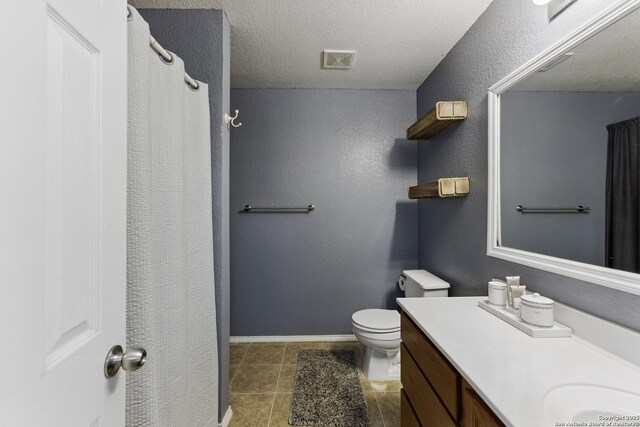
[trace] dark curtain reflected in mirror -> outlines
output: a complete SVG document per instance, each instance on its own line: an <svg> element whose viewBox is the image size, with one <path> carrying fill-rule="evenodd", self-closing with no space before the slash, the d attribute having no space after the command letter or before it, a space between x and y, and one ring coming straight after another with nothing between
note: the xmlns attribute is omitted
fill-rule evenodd
<svg viewBox="0 0 640 427"><path fill-rule="evenodd" d="M612 124L607 126L608 138L606 201L606 266L613 268L636 273L640 273L640 131L640 117Z"/></svg>

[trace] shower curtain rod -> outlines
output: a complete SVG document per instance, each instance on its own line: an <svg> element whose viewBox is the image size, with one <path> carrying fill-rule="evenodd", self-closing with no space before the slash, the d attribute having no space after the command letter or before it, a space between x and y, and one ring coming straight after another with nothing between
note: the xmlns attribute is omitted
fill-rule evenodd
<svg viewBox="0 0 640 427"><path fill-rule="evenodd" d="M171 64L173 61L173 55L163 48L157 41L154 37L150 35L150 46L162 59L164 63ZM193 90L199 90L199 84L185 72L184 80L187 85ZM132 19L131 6L127 4L127 19L130 20Z"/></svg>

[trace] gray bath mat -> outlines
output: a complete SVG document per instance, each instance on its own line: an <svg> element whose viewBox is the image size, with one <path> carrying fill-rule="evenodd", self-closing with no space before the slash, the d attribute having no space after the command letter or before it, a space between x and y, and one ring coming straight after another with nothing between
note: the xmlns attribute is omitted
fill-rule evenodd
<svg viewBox="0 0 640 427"><path fill-rule="evenodd" d="M367 407L360 383L354 352L346 350L301 350L298 354L298 364L292 399L289 421L290 425L304 425L342 427L364 427L370 425Z"/></svg>

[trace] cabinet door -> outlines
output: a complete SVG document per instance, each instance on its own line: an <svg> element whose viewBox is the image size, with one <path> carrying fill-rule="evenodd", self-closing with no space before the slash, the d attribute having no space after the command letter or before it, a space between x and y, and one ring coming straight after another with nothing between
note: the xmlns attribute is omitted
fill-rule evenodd
<svg viewBox="0 0 640 427"><path fill-rule="evenodd" d="M476 393L466 381L463 384L462 398L463 418L462 427L504 427L504 425Z"/></svg>

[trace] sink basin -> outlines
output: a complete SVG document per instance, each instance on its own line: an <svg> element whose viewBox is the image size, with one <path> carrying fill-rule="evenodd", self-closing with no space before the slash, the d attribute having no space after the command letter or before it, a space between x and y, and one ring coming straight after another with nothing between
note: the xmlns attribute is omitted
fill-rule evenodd
<svg viewBox="0 0 640 427"><path fill-rule="evenodd" d="M583 384L568 384L552 388L545 396L543 406L544 416L547 424L551 426L569 422L592 422L615 421L616 417L633 416L640 416L640 394L628 391L607 387ZM639 422L640 418L633 418L626 421ZM617 420L624 421L624 417Z"/></svg>

